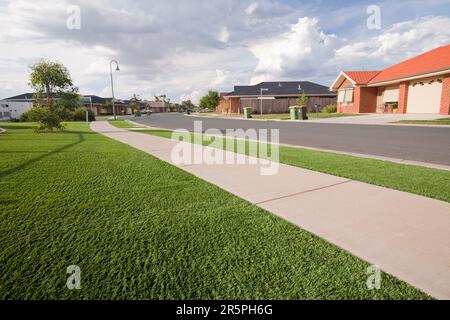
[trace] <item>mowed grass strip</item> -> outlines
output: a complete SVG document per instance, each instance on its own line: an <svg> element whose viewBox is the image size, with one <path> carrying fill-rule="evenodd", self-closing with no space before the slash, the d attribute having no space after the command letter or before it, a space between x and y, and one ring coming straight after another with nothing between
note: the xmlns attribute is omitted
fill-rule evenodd
<svg viewBox="0 0 450 320"><path fill-rule="evenodd" d="M108 123L114 126L114 127L127 129L134 128L145 128L142 126L136 126L136 125L125 120L109 120Z"/></svg>
<svg viewBox="0 0 450 320"><path fill-rule="evenodd" d="M4 125L9 130L0 136L0 299L428 299L426 294L384 273L380 290L368 290L366 286L368 264L344 251L253 205L158 159L128 146L91 132L85 124L69 123L65 133L34 134L31 125ZM71 264L81 267L81 290L66 289L67 269Z"/></svg>
<svg viewBox="0 0 450 320"><path fill-rule="evenodd" d="M359 181L371 184L416 194L448 202L450 202L450 171L442 170L411 165L399 164L392 162L312 150L304 149L298 147L280 146L279 150L280 154L280 163L299 167ZM225 148L226 142L226 138L217 138L216 142L213 138L205 136L205 140L201 144L214 146L221 145ZM140 132L167 138L172 138L172 131L166 130L145 130ZM246 141L245 153L249 155L249 142ZM257 150L259 156L264 156L259 154L259 147L254 145L253 150ZM272 149L269 144L268 149ZM237 140L234 141L236 146Z"/></svg>
<svg viewBox="0 0 450 320"><path fill-rule="evenodd" d="M337 118L356 116L360 116L365 114L357 114L335 113L308 113L307 116L311 119L316 119ZM275 120L290 120L290 116L289 113L279 114L264 114L262 115L257 113L257 111L253 111L256 112L251 116L256 119Z"/></svg>
<svg viewBox="0 0 450 320"><path fill-rule="evenodd" d="M402 120L394 123L408 124L412 124L431 125L450 125L450 118L440 118L442 119L430 120Z"/></svg>

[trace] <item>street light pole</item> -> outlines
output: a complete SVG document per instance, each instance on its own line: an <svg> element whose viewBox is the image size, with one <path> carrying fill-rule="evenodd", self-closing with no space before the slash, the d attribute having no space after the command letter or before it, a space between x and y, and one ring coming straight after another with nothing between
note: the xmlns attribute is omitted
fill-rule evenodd
<svg viewBox="0 0 450 320"><path fill-rule="evenodd" d="M269 89L267 88L261 88L260 91L260 113L262 116L263 112L263 103L262 105L263 99L263 92L265 91L269 91Z"/></svg>
<svg viewBox="0 0 450 320"><path fill-rule="evenodd" d="M113 63L117 64L116 65L116 71L120 71L119 65L117 61L118 60L111 60L110 63L110 75L111 81L112 99L112 105L114 120L116 120L116 115L115 106L114 99L115 101L114 90L113 78L112 67Z"/></svg>

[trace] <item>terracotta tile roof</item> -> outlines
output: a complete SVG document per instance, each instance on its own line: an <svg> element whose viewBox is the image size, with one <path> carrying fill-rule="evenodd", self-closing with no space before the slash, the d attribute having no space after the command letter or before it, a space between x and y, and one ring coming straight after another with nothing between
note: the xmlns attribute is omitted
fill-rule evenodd
<svg viewBox="0 0 450 320"><path fill-rule="evenodd" d="M450 69L450 44L448 45L442 46L417 56L385 69L370 80L370 83L375 83L422 74L445 69Z"/></svg>
<svg viewBox="0 0 450 320"><path fill-rule="evenodd" d="M344 71L345 74L353 80L357 84L366 84L370 82L370 80L379 74L382 71Z"/></svg>

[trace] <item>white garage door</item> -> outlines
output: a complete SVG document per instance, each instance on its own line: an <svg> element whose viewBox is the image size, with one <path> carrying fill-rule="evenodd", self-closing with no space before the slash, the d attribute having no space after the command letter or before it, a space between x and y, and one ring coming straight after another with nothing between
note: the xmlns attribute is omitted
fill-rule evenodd
<svg viewBox="0 0 450 320"><path fill-rule="evenodd" d="M407 105L407 113L421 113L438 114L440 110L440 105L442 90L442 82L436 79L426 80L427 81L422 80L413 82L410 83L409 87Z"/></svg>

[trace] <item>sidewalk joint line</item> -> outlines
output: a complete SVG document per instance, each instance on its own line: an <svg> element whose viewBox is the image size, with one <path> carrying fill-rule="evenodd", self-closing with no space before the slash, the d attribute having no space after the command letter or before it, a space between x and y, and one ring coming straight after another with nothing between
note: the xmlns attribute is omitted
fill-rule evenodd
<svg viewBox="0 0 450 320"><path fill-rule="evenodd" d="M274 201L283 199L299 195L309 193L316 191L325 189L341 185L354 181L352 180L345 180L345 181L330 185L309 190L303 191L296 193L283 196L255 203L255 205L259 205Z"/></svg>

